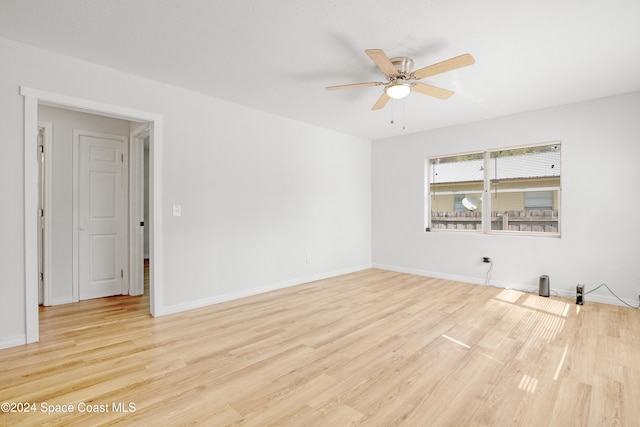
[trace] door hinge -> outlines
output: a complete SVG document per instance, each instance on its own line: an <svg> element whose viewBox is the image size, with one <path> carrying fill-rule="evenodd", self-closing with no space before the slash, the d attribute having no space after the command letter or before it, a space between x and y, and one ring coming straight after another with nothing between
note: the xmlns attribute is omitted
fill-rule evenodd
<svg viewBox="0 0 640 427"><path fill-rule="evenodd" d="M40 272L42 273L39 273L39 280L42 281L44 280L44 273Z"/></svg>
<svg viewBox="0 0 640 427"><path fill-rule="evenodd" d="M121 162L124 162L124 155L122 152L121 157Z"/></svg>
<svg viewBox="0 0 640 427"><path fill-rule="evenodd" d="M125 277L124 276L124 272L122 268L121 270L121 278Z"/></svg>
<svg viewBox="0 0 640 427"><path fill-rule="evenodd" d="M38 147L38 151L41 153L44 153L44 147L43 145L39 145Z"/></svg>
<svg viewBox="0 0 640 427"><path fill-rule="evenodd" d="M40 217L44 217L44 209L39 209L39 215Z"/></svg>

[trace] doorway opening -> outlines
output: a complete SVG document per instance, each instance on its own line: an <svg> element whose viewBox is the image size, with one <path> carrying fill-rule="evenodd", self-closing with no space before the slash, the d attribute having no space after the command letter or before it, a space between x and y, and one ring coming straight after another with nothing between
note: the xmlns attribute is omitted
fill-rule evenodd
<svg viewBox="0 0 640 427"><path fill-rule="evenodd" d="M45 238L45 230L51 230L50 214L45 216L45 212L51 212L51 207L50 202L52 177L51 158L50 154L52 145L52 123L48 122L38 121L38 145L37 149L38 163L38 210L37 214L38 220L38 305L48 305L50 301L44 297L50 295L49 286L50 285L49 278L44 274L51 270L51 251L50 238Z"/></svg>
<svg viewBox="0 0 640 427"><path fill-rule="evenodd" d="M19 92L24 96L25 204L25 271L26 293L25 303L26 325L26 343L39 341L39 330L40 274L47 264L46 248L50 243L42 233L42 223L38 216L42 199L46 204L46 197L42 197L39 184L44 177L45 194L47 184L47 169L40 166L41 158L32 154L38 152L41 139L38 129L38 106L42 105L139 123L139 127L130 132L131 146L129 171L136 176L129 180L129 213L127 219L129 226L128 240L129 256L126 265L130 266L129 278L138 276L140 280L129 280L130 284L140 283L128 289L130 294L144 293L143 227L149 228L148 270L149 311L152 316L161 315L162 277L159 266L162 262L162 240L159 232L161 223L160 178L160 165L162 141L162 116L142 111L21 87ZM144 220L143 201L134 202L130 198L141 196L144 177L144 145L145 137L149 146L148 177L149 188L148 221ZM47 302L47 282L45 273L43 303ZM42 253L39 248L45 248Z"/></svg>

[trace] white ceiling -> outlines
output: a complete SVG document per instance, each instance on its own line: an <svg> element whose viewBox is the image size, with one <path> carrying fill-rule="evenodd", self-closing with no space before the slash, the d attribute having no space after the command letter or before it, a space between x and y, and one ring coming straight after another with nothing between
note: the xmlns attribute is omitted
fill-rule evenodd
<svg viewBox="0 0 640 427"><path fill-rule="evenodd" d="M397 135L640 90L640 1L636 0L401 0L41 0L2 0L0 7L0 36L280 115L371 140ZM456 91L456 95L444 101L413 92L406 100L391 101L383 111L370 110L382 91L381 86L326 92L324 86L383 80L382 74L362 51L371 48L381 48L390 56L411 56L416 69L467 52L474 56L477 64L422 81Z"/></svg>

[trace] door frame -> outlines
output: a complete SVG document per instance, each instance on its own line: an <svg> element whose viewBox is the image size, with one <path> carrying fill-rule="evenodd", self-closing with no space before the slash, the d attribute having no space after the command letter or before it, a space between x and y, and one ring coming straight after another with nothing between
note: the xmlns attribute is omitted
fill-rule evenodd
<svg viewBox="0 0 640 427"><path fill-rule="evenodd" d="M163 264L162 217L161 183L163 128L163 116L153 113L40 90L21 86L19 92L24 98L24 196L24 249L25 259L24 270L25 292L25 339L27 344L39 341L38 282L38 220L37 216L39 183L38 176L37 150L38 140L38 104L40 104L142 123L148 123L150 132L149 188L150 198L149 202L150 250L149 280L150 288L150 315L155 316L163 315L163 277L161 267Z"/></svg>
<svg viewBox="0 0 640 427"><path fill-rule="evenodd" d="M121 278L120 289L121 294L129 294L129 253L130 249L129 222L129 190L132 183L129 180L129 141L128 136L114 135L79 129L73 129L73 158L72 171L73 181L72 224L72 261L73 265L72 276L72 302L78 302L80 298L80 235L79 231L80 225L80 165L80 136L89 136L122 141L122 158L121 175L122 181L121 208L120 217L122 221L120 226L121 244L121 267L124 272Z"/></svg>
<svg viewBox="0 0 640 427"><path fill-rule="evenodd" d="M150 125L143 124L129 132L129 178L130 182L129 193L129 283L128 294L133 295L144 295L144 227L149 225L144 223L144 214L145 210L144 199L144 179L148 173L144 166L144 139L150 136Z"/></svg>
<svg viewBox="0 0 640 427"><path fill-rule="evenodd" d="M52 249L51 242L52 220L52 202L51 198L52 192L52 158L53 124L50 122L38 121L37 127L43 130L43 139L42 143L44 150L44 174L39 180L38 185L44 196L44 203L42 207L44 214L43 223L44 229L42 247L38 248L43 259L42 271L37 274L43 273L43 305L47 306L51 304L51 296L52 292L51 285L51 263Z"/></svg>

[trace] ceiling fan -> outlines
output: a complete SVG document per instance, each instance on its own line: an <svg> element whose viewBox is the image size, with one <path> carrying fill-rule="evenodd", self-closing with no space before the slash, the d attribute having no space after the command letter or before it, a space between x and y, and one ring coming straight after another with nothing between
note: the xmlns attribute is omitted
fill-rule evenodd
<svg viewBox="0 0 640 427"><path fill-rule="evenodd" d="M474 64L476 60L468 53L413 71L412 70L414 63L412 59L407 57L396 57L389 59L382 49L369 49L364 51L386 76L386 82L367 82L325 87L327 91L370 86L385 86L382 94L373 106L372 110L382 109L391 98L398 99L403 98L413 91L441 99L446 99L453 95L452 91L420 82L414 81Z"/></svg>

